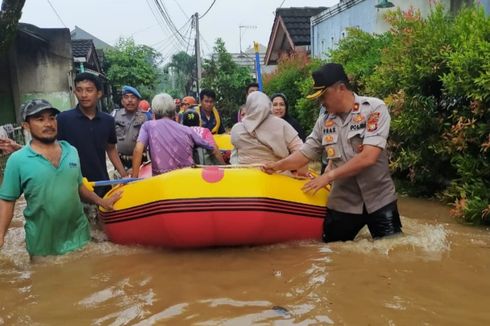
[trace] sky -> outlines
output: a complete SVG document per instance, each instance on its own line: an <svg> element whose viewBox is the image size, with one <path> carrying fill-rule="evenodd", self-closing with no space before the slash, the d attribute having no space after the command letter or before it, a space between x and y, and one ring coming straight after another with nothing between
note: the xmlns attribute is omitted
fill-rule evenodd
<svg viewBox="0 0 490 326"><path fill-rule="evenodd" d="M195 42L191 41L187 44L179 44L168 30L153 0L27 0L20 21L41 27L54 28L68 27L71 31L76 25L107 43L114 45L119 38L132 36L137 43L151 46L161 52L165 59L180 50L192 51ZM328 7L337 4L337 0L216 0L209 12L199 21L202 51L206 55L210 54L216 39L220 37L224 40L227 50L236 53L240 51L239 32L241 30L241 46L244 51L256 41L267 46L274 19L274 12L282 3L282 8L291 7L315 7L324 6ZM189 17L197 12L201 17L214 0L162 0L171 20L184 37L190 37L190 31ZM239 26L248 26L240 30Z"/></svg>

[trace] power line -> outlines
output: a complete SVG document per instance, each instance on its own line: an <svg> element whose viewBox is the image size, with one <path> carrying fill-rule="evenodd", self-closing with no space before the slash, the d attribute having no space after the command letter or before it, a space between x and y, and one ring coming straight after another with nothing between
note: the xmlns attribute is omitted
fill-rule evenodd
<svg viewBox="0 0 490 326"><path fill-rule="evenodd" d="M66 24L65 24L60 16L53 5L50 0L47 0L48 3L56 15L57 17L65 28L67 28Z"/></svg>
<svg viewBox="0 0 490 326"><path fill-rule="evenodd" d="M283 0L279 6L278 8L282 8L282 7L286 0Z"/></svg>
<svg viewBox="0 0 490 326"><path fill-rule="evenodd" d="M216 1L217 0L213 0L212 4L210 6L205 12L204 14L199 16L199 20L200 19L204 18L205 15L206 17L206 15L211 9L214 5Z"/></svg>
<svg viewBox="0 0 490 326"><path fill-rule="evenodd" d="M186 44L183 35L177 29L171 18L168 14L167 10L162 1L158 0L154 0L160 13L165 21L170 30L176 37L180 43L182 43L182 44L185 49ZM185 42L183 44L181 41L181 40Z"/></svg>
<svg viewBox="0 0 490 326"><path fill-rule="evenodd" d="M177 5L178 7L185 17L185 18L189 18L189 14L188 16L181 6L177 0L173 0Z"/></svg>
<svg viewBox="0 0 490 326"><path fill-rule="evenodd" d="M167 18L163 13L163 9L160 7L160 3L156 0L154 0L154 4L156 4L157 10L154 9L151 5L149 0L146 0L147 4L155 19L159 24L161 28L164 33L170 33L179 44L178 45L183 49L186 45L183 39L180 39L178 35L179 33L176 34ZM156 12L160 11L160 15L157 16ZM174 25L173 27L176 29Z"/></svg>

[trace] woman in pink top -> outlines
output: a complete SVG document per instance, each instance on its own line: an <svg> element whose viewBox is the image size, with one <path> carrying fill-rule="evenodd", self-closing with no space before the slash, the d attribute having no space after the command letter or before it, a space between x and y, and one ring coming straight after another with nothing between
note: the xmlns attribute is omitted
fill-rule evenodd
<svg viewBox="0 0 490 326"><path fill-rule="evenodd" d="M157 94L152 101L152 106L156 120L147 121L141 127L136 146L134 151L132 165L133 167L132 176L137 177L139 173L139 169L143 153L147 147L149 148L151 159L153 175L164 173L175 169L188 167L194 164L193 157L193 150L196 146L215 151L213 146L198 135L194 131L188 127L180 124L175 121L175 103L171 96L167 94Z"/></svg>
<svg viewBox="0 0 490 326"><path fill-rule="evenodd" d="M183 125L188 126L202 138L214 147L213 155L216 160L218 164L226 164L223 158L221 153L218 148L213 136L210 130L206 128L200 127L200 118L198 113L192 109L188 109L183 113L182 120Z"/></svg>

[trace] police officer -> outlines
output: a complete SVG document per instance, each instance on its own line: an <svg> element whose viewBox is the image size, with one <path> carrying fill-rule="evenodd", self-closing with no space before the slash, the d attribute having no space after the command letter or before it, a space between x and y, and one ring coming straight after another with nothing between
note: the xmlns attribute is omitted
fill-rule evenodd
<svg viewBox="0 0 490 326"><path fill-rule="evenodd" d="M132 164L132 155L141 126L148 119L145 113L138 110L138 106L142 97L136 88L129 86L123 86L122 91L122 102L123 109L116 110L114 115L116 127L117 145L117 150L124 166L127 169L131 168Z"/></svg>
<svg viewBox="0 0 490 326"><path fill-rule="evenodd" d="M319 99L326 109L326 113L319 117L312 132L300 150L278 162L266 164L265 171L269 173L280 170L293 170L304 165L309 161L318 160L324 151L329 162L324 174L306 183L302 189L306 192L315 192L328 184L334 183L329 197L327 213L324 222L324 231L323 238L325 242L353 240L364 225L367 225L373 238L378 238L401 233L401 224L397 207L395 188L389 171L386 147L390 124L390 118L387 107L381 99L359 96L351 91L347 77L342 66L333 62L323 66L312 74L315 93L308 96L309 99Z"/></svg>

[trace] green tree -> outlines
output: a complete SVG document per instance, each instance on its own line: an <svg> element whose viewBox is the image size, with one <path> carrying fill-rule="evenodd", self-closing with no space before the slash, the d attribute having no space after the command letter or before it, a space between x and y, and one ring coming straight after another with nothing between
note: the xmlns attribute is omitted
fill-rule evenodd
<svg viewBox="0 0 490 326"><path fill-rule="evenodd" d="M155 93L159 76L161 73L159 66L161 62L161 55L154 49L145 45L137 45L132 38L120 38L114 48L107 50L106 55L107 60L106 67L107 75L113 87L116 91L120 90L123 85L130 85L136 87L145 98L149 98Z"/></svg>
<svg viewBox="0 0 490 326"><path fill-rule="evenodd" d="M168 75L169 83L166 87L170 86L169 92L176 93L178 97L182 97L190 94L193 84L193 76L195 75L196 67L196 61L195 56L191 56L185 52L181 51L173 55L170 62L166 65L165 70Z"/></svg>
<svg viewBox="0 0 490 326"><path fill-rule="evenodd" d="M222 39L218 38L213 49L213 53L210 59L204 59L203 70L202 88L208 88L214 90L217 95L217 106L221 111L225 126L230 126L230 120L232 116L237 114L239 106L245 102L245 88L248 83L252 82L252 76L249 68L238 66L232 59L232 55L226 51L225 44Z"/></svg>
<svg viewBox="0 0 490 326"><path fill-rule="evenodd" d="M272 73L264 76L264 89L267 94L271 95L278 92L285 94L288 99L289 109L289 114L298 120L306 132L311 131L318 116L320 107L317 101L306 100L306 95L310 94L312 89L313 83L311 76L312 71L319 67L321 62L317 60L312 60L303 52L299 52L291 55L283 56L279 61L277 69Z"/></svg>
<svg viewBox="0 0 490 326"><path fill-rule="evenodd" d="M25 0L3 0L0 11L0 54L5 52L9 47L11 42L16 34L18 22L22 14L22 9L25 3Z"/></svg>

